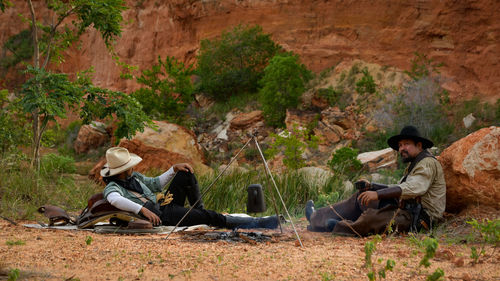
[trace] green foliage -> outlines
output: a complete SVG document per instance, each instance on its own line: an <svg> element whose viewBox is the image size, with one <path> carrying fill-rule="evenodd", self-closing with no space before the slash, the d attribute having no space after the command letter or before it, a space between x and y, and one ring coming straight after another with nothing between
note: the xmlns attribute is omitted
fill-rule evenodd
<svg viewBox="0 0 500 281"><path fill-rule="evenodd" d="M286 115L286 109L297 107L300 97L305 90L305 85L312 77L311 72L302 64L300 64L298 56L289 53L276 55L270 60L269 64L264 70L264 77L258 82L262 86L259 95L265 120L269 125L280 127L284 126L284 122Z"/></svg>
<svg viewBox="0 0 500 281"><path fill-rule="evenodd" d="M6 280L11 281L15 281L19 278L20 274L20 270L17 268L13 269L11 269L8 274L8 279Z"/></svg>
<svg viewBox="0 0 500 281"><path fill-rule="evenodd" d="M500 244L500 219L491 220L487 219L480 222L475 219L466 222L473 227L474 231L480 235L481 248L479 252L473 245L471 248L471 257L474 263L478 263L480 256L485 254L485 248L486 244L490 244L494 245L494 251Z"/></svg>
<svg viewBox="0 0 500 281"><path fill-rule="evenodd" d="M426 280L429 281L433 281L444 280L444 275L445 275L444 271L440 268L437 268L431 275L427 276Z"/></svg>
<svg viewBox="0 0 500 281"><path fill-rule="evenodd" d="M48 176L61 173L75 173L76 169L75 162L73 158L52 153L50 153L43 156L41 160L41 172Z"/></svg>
<svg viewBox="0 0 500 281"><path fill-rule="evenodd" d="M159 119L165 119L175 123L181 120L186 108L193 100L192 94L193 92L193 86L190 78L193 73L192 66L186 66L181 62L172 57L167 56L164 61L158 56L158 63L153 65L150 70L143 70L141 76L137 77L137 82L142 85L146 86L132 93L132 96L138 100L142 104L144 112L150 116Z"/></svg>
<svg viewBox="0 0 500 281"><path fill-rule="evenodd" d="M0 59L0 68L7 69L16 65L21 62L25 61L32 58L33 54L33 45L31 37L31 32L29 29L25 29L14 35L8 38L8 39L3 45L3 49L6 54ZM7 54L7 51L12 54L10 55Z"/></svg>
<svg viewBox="0 0 500 281"><path fill-rule="evenodd" d="M362 77L356 82L355 87L356 85L355 91L357 92L358 96L356 100L356 112L360 113L365 111L369 105L370 106L374 101L374 98L377 98L377 86L372 76L366 67L361 71Z"/></svg>
<svg viewBox="0 0 500 281"><path fill-rule="evenodd" d="M15 101L9 103L7 90L0 90L0 164L8 159L8 155L15 151L18 146L27 144L29 135L29 128L26 127L26 117L22 114L18 103Z"/></svg>
<svg viewBox="0 0 500 281"><path fill-rule="evenodd" d="M33 76L22 85L20 104L26 113L37 111L43 120L43 129L49 121L54 121L56 117L65 118L66 108L74 108L81 100L84 94L82 89L78 84L70 82L66 74L54 73L28 66L26 73Z"/></svg>
<svg viewBox="0 0 500 281"><path fill-rule="evenodd" d="M354 179L360 172L362 167L362 163L357 159L358 151L357 149L353 149L348 147L344 147L335 151L332 155L331 160L327 163L329 167L333 170L336 175L343 177L345 177L350 180Z"/></svg>
<svg viewBox="0 0 500 281"><path fill-rule="evenodd" d="M99 31L107 47L111 49L115 38L121 35L121 25L123 21L121 14L126 8L124 0L75 0L69 1L55 0L47 1L47 8L51 10L55 13L56 17L49 26L38 22L36 24L42 32L39 39L40 49L47 59L51 57L53 61L60 62L64 60L63 55L63 51L72 46L90 26ZM76 20L69 21L65 21L69 17L74 17Z"/></svg>
<svg viewBox="0 0 500 281"><path fill-rule="evenodd" d="M321 88L317 90L317 95L327 100L328 104L331 106L335 106L339 104L341 100L343 93L341 90L336 90L331 86L327 88ZM342 105L341 108L344 108L348 105Z"/></svg>
<svg viewBox="0 0 500 281"><path fill-rule="evenodd" d="M262 71L269 61L281 48L272 41L269 34L263 33L262 28L257 25L252 27L239 25L230 30L223 32L219 39L210 40L206 39L201 41L200 46L200 50L197 60L198 64L196 72L200 76L201 80L198 91L206 94L218 100L223 100L233 95L238 95L247 92L255 92L258 86L258 82L262 76Z"/></svg>
<svg viewBox="0 0 500 281"><path fill-rule="evenodd" d="M289 169L295 170L305 166L305 161L302 156L306 148L317 148L318 140L316 136L310 136L306 130L300 130L294 127L291 132L285 130L280 134L270 134L270 136L273 140L270 148L265 151L267 158L272 158L280 152L283 152L284 156L283 163Z"/></svg>
<svg viewBox="0 0 500 281"><path fill-rule="evenodd" d="M375 281L378 275L379 280L386 278L386 271L393 271L395 265L395 261L391 259L387 259L385 266L377 270L375 265L373 261L373 255L376 250L376 244L382 240L381 235L375 235L372 241L366 242L364 247L365 257L365 262L364 267L368 269L367 276L370 281ZM381 263L383 259L378 259L379 263Z"/></svg>
<svg viewBox="0 0 500 281"><path fill-rule="evenodd" d="M84 73L79 79L85 90L86 94L80 113L80 117L82 118L84 123L89 123L95 119L115 118L118 120L116 129L114 133L118 140L124 137L129 139L138 131L142 132L145 126L155 127L150 117L145 114L140 103L133 97L121 92L117 92L93 86L90 82L90 77Z"/></svg>
<svg viewBox="0 0 500 281"><path fill-rule="evenodd" d="M86 245L91 245L92 241L93 243L93 238L91 236L87 236L85 240Z"/></svg>
<svg viewBox="0 0 500 281"><path fill-rule="evenodd" d="M19 245L25 245L25 241L21 240L7 240L6 243L6 245L10 246Z"/></svg>
<svg viewBox="0 0 500 281"><path fill-rule="evenodd" d="M0 9L3 13L5 10L5 9L13 5L12 4L10 1L6 0L0 0Z"/></svg>
<svg viewBox="0 0 500 281"><path fill-rule="evenodd" d="M438 242L435 238L426 237L423 241L423 245L425 248L425 253L419 264L419 266L429 267L430 265L430 261L434 256L438 247Z"/></svg>
<svg viewBox="0 0 500 281"><path fill-rule="evenodd" d="M411 61L411 67L410 71L404 71L409 77L416 81L420 80L423 78L430 76L434 73L439 73L439 68L443 66L443 63L437 63L430 59L424 54L419 53L415 51L414 57Z"/></svg>

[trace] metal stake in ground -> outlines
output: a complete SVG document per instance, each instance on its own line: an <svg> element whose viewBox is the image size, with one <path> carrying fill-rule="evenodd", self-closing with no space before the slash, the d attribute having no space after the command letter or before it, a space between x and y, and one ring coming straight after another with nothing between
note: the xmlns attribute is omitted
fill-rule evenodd
<svg viewBox="0 0 500 281"><path fill-rule="evenodd" d="M247 145L249 144L252 139L251 137L247 142L238 152L231 160L227 166L224 169L214 180L208 187L201 195L199 199L196 201L179 221L172 230L168 234L165 238L165 240L169 238L169 237L178 227L181 223L186 217L206 194L217 181L220 177L230 166Z"/></svg>
<svg viewBox="0 0 500 281"><path fill-rule="evenodd" d="M303 249L303 245L302 243L299 235L295 227L292 219L289 213L275 181L267 164L267 162L255 137L253 137L254 141L264 163L265 168L268 175L270 177L273 184L280 199L288 217L289 218L295 233L300 244Z"/></svg>

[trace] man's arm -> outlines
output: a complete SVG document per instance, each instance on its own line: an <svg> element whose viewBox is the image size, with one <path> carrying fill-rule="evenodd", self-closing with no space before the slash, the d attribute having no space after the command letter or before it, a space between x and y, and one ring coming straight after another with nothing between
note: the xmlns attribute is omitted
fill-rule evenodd
<svg viewBox="0 0 500 281"><path fill-rule="evenodd" d="M137 214L139 214L140 211L142 207L141 205L134 202L122 196L117 192L111 192L106 198L109 203L118 209L130 212Z"/></svg>
<svg viewBox="0 0 500 281"><path fill-rule="evenodd" d="M122 196L117 192L111 192L106 198L110 204L119 209L137 214L141 213L151 222L155 225L161 224L160 218L155 214L146 208Z"/></svg>
<svg viewBox="0 0 500 281"><path fill-rule="evenodd" d="M187 163L179 163L174 165L168 170L161 175L159 177L159 181L161 186L164 187L172 178L179 171L183 171L187 172L194 173L194 169Z"/></svg>

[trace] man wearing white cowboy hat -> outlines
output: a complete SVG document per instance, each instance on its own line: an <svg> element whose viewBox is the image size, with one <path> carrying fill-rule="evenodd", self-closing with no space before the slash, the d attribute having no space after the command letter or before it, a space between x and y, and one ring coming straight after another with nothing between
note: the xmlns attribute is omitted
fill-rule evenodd
<svg viewBox="0 0 500 281"><path fill-rule="evenodd" d="M261 218L226 216L214 211L204 209L200 196L199 187L191 166L186 163L175 164L170 169L159 176L154 178L147 177L132 170L143 159L136 154L130 153L126 148L118 147L112 147L106 151L106 162L100 173L107 185L103 192L109 203L119 209L141 215L155 225L176 225L189 209L185 208L184 204L187 198L191 206L196 205L184 219L181 226L204 224L220 227L235 228L277 228L278 220L276 216ZM161 192L163 188L171 179L171 182L165 195L169 195L170 199L159 203L154 193Z"/></svg>
<svg viewBox="0 0 500 281"><path fill-rule="evenodd" d="M400 231L418 231L422 229L429 230L435 222L441 220L445 209L446 199L446 186L443 171L440 164L427 149L433 147L433 142L421 136L417 128L413 126L405 126L399 134L388 139L388 145L399 153L404 163L409 163L402 178L398 184L386 185L370 182L362 179L354 184L360 190L350 198L326 208L315 210L312 200L306 206L306 215L311 225L308 229L315 231L331 231L335 234L364 236L370 234L384 233L391 222L395 224L391 227Z"/></svg>

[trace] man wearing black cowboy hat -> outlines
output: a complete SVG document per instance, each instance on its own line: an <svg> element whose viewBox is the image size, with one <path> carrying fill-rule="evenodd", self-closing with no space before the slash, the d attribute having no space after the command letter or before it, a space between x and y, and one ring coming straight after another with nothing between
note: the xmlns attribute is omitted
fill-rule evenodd
<svg viewBox="0 0 500 281"><path fill-rule="evenodd" d="M443 171L440 164L427 149L433 147L433 142L421 136L417 128L413 126L407 126L402 129L401 133L388 139L388 145L399 153L404 163L409 163L402 178L398 184L386 185L360 180L355 184L359 191L350 198L325 208L314 210L313 204L310 200L306 207L306 216L310 222L309 230L316 231L331 231L338 234L363 236L371 234L382 233L387 230L392 221L392 229L402 231L417 231L421 229L430 229L433 223L442 218L446 202L446 188Z"/></svg>

